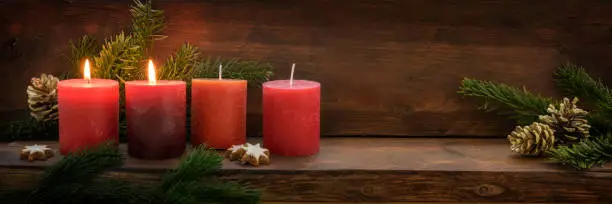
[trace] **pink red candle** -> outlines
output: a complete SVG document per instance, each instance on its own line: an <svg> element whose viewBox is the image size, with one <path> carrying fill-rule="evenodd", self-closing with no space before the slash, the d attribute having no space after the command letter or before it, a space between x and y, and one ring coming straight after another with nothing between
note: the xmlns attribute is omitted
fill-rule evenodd
<svg viewBox="0 0 612 204"><path fill-rule="evenodd" d="M57 89L58 93L59 123L59 137L60 153L64 155L71 153L104 143L109 141L114 142L118 142L119 98L119 85L117 81L101 79L91 79L89 61L86 59L84 69L84 79L72 79L59 81Z"/></svg>
<svg viewBox="0 0 612 204"><path fill-rule="evenodd" d="M148 71L149 80L133 81L129 81L125 83L126 100L126 116L128 129L127 133L128 141L128 152L130 156L141 159L149 159L154 160L174 158L181 156L184 151L186 143L185 127L186 123L186 84L182 81L176 81L156 80L153 62L149 60Z"/></svg>
<svg viewBox="0 0 612 204"><path fill-rule="evenodd" d="M244 144L246 141L246 112L247 80L242 80L222 79L220 74L218 79L193 79L191 87L192 91L191 100L191 141L192 145L196 145L205 144L209 147L217 149L225 149L229 148L233 145Z"/></svg>
<svg viewBox="0 0 612 204"><path fill-rule="evenodd" d="M263 141L264 145L271 153L286 156L307 156L315 154L319 151L320 131L320 83L312 81L291 79L289 80L280 80L265 82L263 85Z"/></svg>

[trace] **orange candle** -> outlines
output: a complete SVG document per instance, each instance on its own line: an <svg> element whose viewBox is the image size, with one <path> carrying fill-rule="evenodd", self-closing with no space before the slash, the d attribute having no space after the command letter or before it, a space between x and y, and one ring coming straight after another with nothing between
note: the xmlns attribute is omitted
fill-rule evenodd
<svg viewBox="0 0 612 204"><path fill-rule="evenodd" d="M208 147L218 149L226 149L233 145L244 144L246 141L246 110L247 80L222 79L220 74L218 79L192 79L191 112L191 141L192 145L206 144ZM221 73L221 67L219 72Z"/></svg>

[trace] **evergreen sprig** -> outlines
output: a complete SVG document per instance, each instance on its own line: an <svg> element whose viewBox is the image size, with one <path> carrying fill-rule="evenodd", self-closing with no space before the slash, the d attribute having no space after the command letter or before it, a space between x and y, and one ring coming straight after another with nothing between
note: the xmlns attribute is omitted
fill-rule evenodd
<svg viewBox="0 0 612 204"><path fill-rule="evenodd" d="M191 154L184 158L183 161L176 169L169 172L163 177L161 186L163 190L167 190L171 188L171 186L180 183L195 180L206 178L217 172L221 167L221 163L224 159L217 154L217 153L211 150L207 149L203 145L192 150Z"/></svg>
<svg viewBox="0 0 612 204"><path fill-rule="evenodd" d="M595 166L600 166L612 160L612 134L608 134L603 136L597 137L582 141L571 146L560 146L557 148L553 149L548 152L552 160L561 164L570 166L578 170L582 170L591 168Z"/></svg>
<svg viewBox="0 0 612 204"><path fill-rule="evenodd" d="M506 115L521 125L527 125L538 120L538 116L547 114L546 109L552 102L551 98L546 98L532 93L523 88L522 90L505 84L466 78L462 80L458 93L464 95L469 96L478 97L484 100L484 104L480 108L486 111L499 111L499 113Z"/></svg>
<svg viewBox="0 0 612 204"><path fill-rule="evenodd" d="M0 126L4 131L0 136L0 142L10 142L18 140L26 140L39 139L44 138L52 140L57 140L58 138L59 127L58 126L58 120L43 121L39 121L33 118L29 118L24 120L18 120L9 122Z"/></svg>
<svg viewBox="0 0 612 204"><path fill-rule="evenodd" d="M589 102L593 103L598 106L609 106L612 102L612 91L600 80L595 80L587 73L583 67L572 63L567 63L562 65L555 71L554 76L555 82L558 88L566 95L573 96L583 99L585 99Z"/></svg>
<svg viewBox="0 0 612 204"><path fill-rule="evenodd" d="M593 110L589 116L589 121L593 127L593 131L599 131L595 134L603 134L612 129L612 91L599 79L594 79L586 72L584 68L578 65L570 63L566 63L558 68L554 75L555 83L564 94L578 97L595 106L596 110Z"/></svg>
<svg viewBox="0 0 612 204"><path fill-rule="evenodd" d="M178 203L185 204L200 204L205 203L214 204L229 203L252 204L259 203L261 193L256 190L250 189L233 182L228 182L224 183L220 182L213 182L209 181L203 184L197 181L186 181L177 185L173 185L168 191L169 196L165 196L164 204L174 204Z"/></svg>
<svg viewBox="0 0 612 204"><path fill-rule="evenodd" d="M109 169L117 167L123 164L123 159L121 155L115 147L109 144L105 144L94 148L81 151L67 156L54 165L47 168L39 183L33 190L28 199L28 203L44 203L52 201L59 203L74 203L72 201L85 199L83 190L92 184L96 176Z"/></svg>
<svg viewBox="0 0 612 204"><path fill-rule="evenodd" d="M101 49L100 45L95 38L88 35L85 35L75 42L71 41L69 42L70 46L70 51L71 49L70 55L65 56L67 61L70 63L72 69L66 73L67 77L66 78L82 77L82 64L83 59L88 58L90 59L98 55Z"/></svg>
<svg viewBox="0 0 612 204"><path fill-rule="evenodd" d="M245 203L243 204L257 203L261 194L259 191L247 188L237 183L231 182L219 182L212 176L220 170L222 159L214 150L201 146L194 149L190 155L183 159L183 161L176 169L169 172L163 177L159 190L165 195L163 203L178 203L187 204L210 203Z"/></svg>
<svg viewBox="0 0 612 204"><path fill-rule="evenodd" d="M162 35L162 34L166 27L165 20L164 11L154 9L150 0L145 3L138 0L133 0L134 4L135 5L131 6L130 13L132 17L131 33L136 43L141 49L142 56L148 56L152 50L153 42L157 40L161 40L166 38L168 36Z"/></svg>
<svg viewBox="0 0 612 204"><path fill-rule="evenodd" d="M227 59L223 59L219 58L209 57L201 61L201 68L197 74L197 78L218 78L218 69L219 65L223 65L222 77L224 78L241 79L248 80L249 85L253 87L259 87L263 82L268 81L273 74L271 65L272 64L249 60L242 60L237 58Z"/></svg>
<svg viewBox="0 0 612 204"><path fill-rule="evenodd" d="M56 164L48 167L38 185L31 189L18 189L10 191L5 191L0 194L0 202L5 203L29 203L33 204L58 203L75 204L79 203L100 204L112 203L121 204L137 204L141 203L160 204L189 204L238 203L245 204L258 203L261 195L260 191L248 188L237 183L220 181L215 179L215 175L220 169L223 158L213 150L202 147L195 148L185 157L181 159L179 166L165 175L159 185L138 185L115 179L99 176L106 171L120 166L124 163L122 156L113 145L106 144L66 156Z"/></svg>
<svg viewBox="0 0 612 204"><path fill-rule="evenodd" d="M140 47L136 41L132 36L121 33L106 41L101 50L98 56L94 57L93 62L94 68L92 71L92 77L117 80L123 83L124 82L129 80L138 79L144 76L144 72L140 65L142 61L142 55Z"/></svg>
<svg viewBox="0 0 612 204"><path fill-rule="evenodd" d="M592 127L592 135L606 135L598 137L591 137L571 146L559 146L549 151L549 156L551 160L580 170L603 164L612 160L612 136L610 119L612 116L612 91L599 80L593 79L582 67L572 64L566 64L561 66L554 74L556 85L566 94L570 96L576 96L587 102L590 102L596 106L596 110L592 110L589 115L588 120ZM535 95L525 90L521 90L504 84L470 79L464 79L461 84L459 93L464 95L480 97L486 101L482 108L486 110L494 110L501 105L506 108L503 113L508 114L513 118L516 119L518 124L525 125L533 122L537 120L539 115L546 115L546 107L551 103L551 99ZM497 103L493 108L488 105L490 101Z"/></svg>
<svg viewBox="0 0 612 204"><path fill-rule="evenodd" d="M169 80L179 80L188 81L197 74L200 68L200 52L197 47L187 43L182 45L176 52L173 56L170 56L159 70L158 77L162 79Z"/></svg>
<svg viewBox="0 0 612 204"><path fill-rule="evenodd" d="M81 197L78 201L78 203L96 204L106 204L110 203L121 204L130 204L153 203L158 196L154 196L154 190L152 186L136 185L122 180L111 178L105 178L103 179L98 179L83 189Z"/></svg>

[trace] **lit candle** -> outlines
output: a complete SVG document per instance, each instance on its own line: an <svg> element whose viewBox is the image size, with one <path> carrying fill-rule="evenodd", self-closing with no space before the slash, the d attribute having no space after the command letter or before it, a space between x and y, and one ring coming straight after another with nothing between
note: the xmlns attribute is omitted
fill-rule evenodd
<svg viewBox="0 0 612 204"><path fill-rule="evenodd" d="M128 151L129 155L136 158L158 160L179 157L184 151L185 147L186 103L186 83L183 81L176 81L156 80L155 75L155 70L153 62L149 59L148 66L148 80L132 81L125 82L126 102L126 115L128 130L127 134L128 140Z"/></svg>
<svg viewBox="0 0 612 204"><path fill-rule="evenodd" d="M59 123L59 136L60 154L66 154L85 149L109 141L118 142L119 95L119 86L118 81L102 79L92 79L89 60L86 59L84 67L84 79L72 79L59 81L57 89L58 93Z"/></svg>
<svg viewBox="0 0 612 204"><path fill-rule="evenodd" d="M286 156L307 156L315 154L319 152L320 130L320 83L313 81L293 79L295 64L292 65L291 76L289 80L280 80L265 82L263 86L263 141L264 145L271 153Z"/></svg>
<svg viewBox="0 0 612 204"><path fill-rule="evenodd" d="M205 144L209 147L219 149L226 149L233 145L244 144L246 141L246 114L247 80L222 79L222 66L219 66L219 79L193 79L192 84L191 107L191 141L192 145L196 145Z"/></svg>

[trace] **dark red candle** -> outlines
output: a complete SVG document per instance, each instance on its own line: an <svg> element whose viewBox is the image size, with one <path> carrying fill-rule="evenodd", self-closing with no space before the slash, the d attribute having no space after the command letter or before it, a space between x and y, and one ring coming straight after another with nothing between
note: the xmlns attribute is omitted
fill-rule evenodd
<svg viewBox="0 0 612 204"><path fill-rule="evenodd" d="M320 85L318 82L302 80L295 80L292 85L290 80L278 80L276 81L270 81L263 84L263 141L264 145L271 153L286 156L307 156L315 154L319 151L320 129Z"/></svg>
<svg viewBox="0 0 612 204"><path fill-rule="evenodd" d="M184 81L175 81L155 80L155 76L154 69L151 62L149 62L149 81L130 81L125 83L126 101L126 115L128 130L127 134L128 138L128 151L129 155L136 158L156 160L174 158L181 156L186 146L185 123L186 125L186 85Z"/></svg>
<svg viewBox="0 0 612 204"><path fill-rule="evenodd" d="M119 106L119 85L117 81L101 79L90 79L89 62L85 61L85 79L75 79L63 80L58 83L59 133L59 139L60 153L64 155L81 150L107 142L118 142Z"/></svg>

